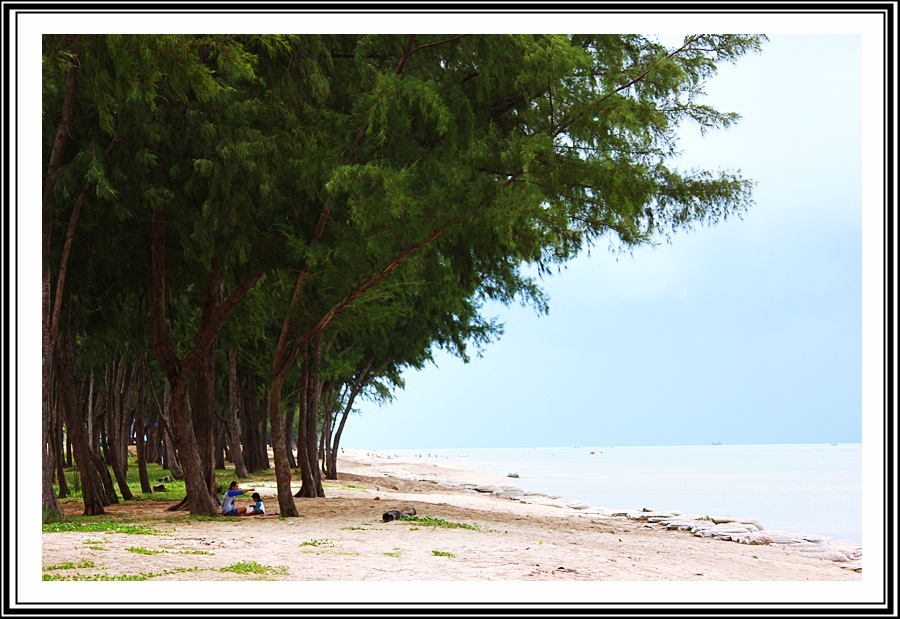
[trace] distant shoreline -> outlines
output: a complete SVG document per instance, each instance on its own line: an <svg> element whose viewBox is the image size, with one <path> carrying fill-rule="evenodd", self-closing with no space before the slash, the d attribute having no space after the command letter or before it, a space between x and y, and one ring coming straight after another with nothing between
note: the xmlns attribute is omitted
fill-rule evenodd
<svg viewBox="0 0 900 619"><path fill-rule="evenodd" d="M386 450L347 449L343 451L347 457L367 459L371 462L422 464L436 466L457 481L461 479L460 472L454 469L454 465L473 474L473 479L478 479L481 475L494 476L502 480L501 485L515 486L519 484L525 486L524 490L539 494L549 493L562 494L559 482L554 489L552 483L542 484L538 481L507 476L503 477L496 471L497 463L492 461L495 471L485 470L490 467L481 466L476 452L529 451L533 450L548 451L574 449L584 451L586 455L604 455L602 450L623 449L628 450L651 449L666 449L670 447L642 446L625 446L617 448L605 446L601 447L559 448L553 447L503 448L408 449ZM670 511L686 508L690 511L691 503L687 501L662 505L651 500L644 501L639 505L604 501L600 503L591 502L591 492L571 491L565 499L575 503L587 503L599 508L602 504L604 511L621 513L646 508L665 508ZM858 541L852 541L856 535L835 536L824 533L815 527L787 527L780 530L822 539L832 545L847 549L861 548L861 532ZM756 523L763 529L769 520L758 513L750 513L751 510L719 511L714 507L699 515L730 517ZM804 444L749 445L740 446L750 448L765 447L831 447L829 443L809 443ZM688 449L702 448L706 445L673 446ZM846 447L861 446L857 443L838 444ZM709 445L710 450L717 450L719 446ZM722 445L727 448L735 446ZM515 473L511 470L506 473Z"/></svg>

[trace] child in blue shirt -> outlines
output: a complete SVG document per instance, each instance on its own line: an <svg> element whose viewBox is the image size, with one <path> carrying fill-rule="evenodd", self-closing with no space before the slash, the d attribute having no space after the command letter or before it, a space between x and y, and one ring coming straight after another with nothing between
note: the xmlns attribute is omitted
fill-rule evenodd
<svg viewBox="0 0 900 619"><path fill-rule="evenodd" d="M250 515L265 515L265 508L263 503L259 494L254 492L252 495L252 499L257 502L253 505L249 506L245 508L245 511L241 515L249 516Z"/></svg>

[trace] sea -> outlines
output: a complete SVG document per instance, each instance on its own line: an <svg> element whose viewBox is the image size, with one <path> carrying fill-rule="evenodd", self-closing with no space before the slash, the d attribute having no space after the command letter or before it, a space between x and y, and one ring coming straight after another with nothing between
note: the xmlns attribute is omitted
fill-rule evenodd
<svg viewBox="0 0 900 619"><path fill-rule="evenodd" d="M679 511L688 514L737 517L758 520L765 529L821 536L830 541L862 546L862 447L860 443L836 444L653 446L545 447L393 450L378 452L384 457L412 458L455 468L510 477L508 485L617 510Z"/></svg>

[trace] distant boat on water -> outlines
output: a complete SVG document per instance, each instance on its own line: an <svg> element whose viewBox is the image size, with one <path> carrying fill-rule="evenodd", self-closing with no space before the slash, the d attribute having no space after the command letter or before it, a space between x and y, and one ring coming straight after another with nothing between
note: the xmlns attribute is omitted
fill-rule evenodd
<svg viewBox="0 0 900 619"><path fill-rule="evenodd" d="M723 444L722 441L716 441L711 443L713 444L711 445L721 445Z"/></svg>

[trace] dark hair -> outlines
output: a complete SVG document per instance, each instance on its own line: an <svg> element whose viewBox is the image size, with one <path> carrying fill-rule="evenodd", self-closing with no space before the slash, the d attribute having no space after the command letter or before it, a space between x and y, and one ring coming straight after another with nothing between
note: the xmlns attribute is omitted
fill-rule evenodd
<svg viewBox="0 0 900 619"><path fill-rule="evenodd" d="M239 485L237 481L232 481L229 487L229 488L233 488Z"/></svg>
<svg viewBox="0 0 900 619"><path fill-rule="evenodd" d="M258 493L254 493L250 496L253 496L251 497L257 501L260 501L261 499L260 495Z"/></svg>

